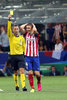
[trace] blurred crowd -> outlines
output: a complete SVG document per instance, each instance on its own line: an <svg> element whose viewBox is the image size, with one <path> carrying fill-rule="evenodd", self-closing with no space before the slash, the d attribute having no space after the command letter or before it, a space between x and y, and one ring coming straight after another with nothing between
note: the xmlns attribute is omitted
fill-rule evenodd
<svg viewBox="0 0 67 100"><path fill-rule="evenodd" d="M11 65L11 63L9 59L5 64L2 71L1 69L0 72L0 77L11 76L13 76L14 73L13 68ZM64 65L64 70L61 75L60 71L57 69L55 68L58 66L52 65L50 69L49 68L49 73L47 73L47 76L59 76L64 75L62 76L67 76L67 65ZM46 75L44 72L40 71L41 75L44 76ZM28 72L26 72L25 74L27 77L28 73Z"/></svg>
<svg viewBox="0 0 67 100"><path fill-rule="evenodd" d="M5 26L1 26L0 29L0 53L3 52L8 52L9 50L9 42L7 32L7 28Z"/></svg>
<svg viewBox="0 0 67 100"><path fill-rule="evenodd" d="M60 71L56 68L58 66L52 65L48 74L46 75L49 76L61 76L61 75ZM64 65L64 71L62 73L63 76L67 76L67 65ZM45 77L45 72L44 74L41 70L41 75L44 75Z"/></svg>
<svg viewBox="0 0 67 100"><path fill-rule="evenodd" d="M40 33L40 37L39 46L39 51L45 51L58 50L67 50L67 24L48 24L47 28L46 29L45 25Z"/></svg>
<svg viewBox="0 0 67 100"><path fill-rule="evenodd" d="M51 50L60 51L67 50L67 24L48 24L47 26L45 25L41 26L37 25L36 26L40 34L39 35L39 51L53 51ZM10 51L9 48L9 42L7 32L7 26L0 26L0 53L5 52L9 52ZM2 71L0 69L0 76L7 76L5 75L12 76L13 74L13 70L10 63L10 60L7 61L9 62L6 62L4 67ZM52 65L51 70L49 74L49 76L59 76L60 74L60 72L56 70L56 68L57 67L53 66ZM66 76L67 76L67 64L66 66L65 64L64 69L63 75Z"/></svg>
<svg viewBox="0 0 67 100"><path fill-rule="evenodd" d="M60 50L67 50L67 24L56 24L58 23L54 24L43 25L39 26L41 25L36 25L39 32L40 33L39 38L39 51L45 51ZM7 27L5 26L0 26L0 53L3 52L8 52L9 50L9 42L7 32Z"/></svg>

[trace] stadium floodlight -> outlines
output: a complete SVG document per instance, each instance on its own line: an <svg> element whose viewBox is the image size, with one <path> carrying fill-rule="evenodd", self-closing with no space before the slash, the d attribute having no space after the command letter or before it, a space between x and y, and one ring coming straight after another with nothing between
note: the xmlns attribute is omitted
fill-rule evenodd
<svg viewBox="0 0 67 100"><path fill-rule="evenodd" d="M56 13L54 13L54 16L56 16Z"/></svg>
<svg viewBox="0 0 67 100"><path fill-rule="evenodd" d="M5 6L5 8L11 8L13 6Z"/></svg>
<svg viewBox="0 0 67 100"><path fill-rule="evenodd" d="M56 14L59 15L60 15L60 13Z"/></svg>
<svg viewBox="0 0 67 100"><path fill-rule="evenodd" d="M15 8L21 8L23 6L21 5L15 5L11 7Z"/></svg>
<svg viewBox="0 0 67 100"><path fill-rule="evenodd" d="M21 5L15 5L11 6L5 6L5 8L21 8L23 6Z"/></svg>
<svg viewBox="0 0 67 100"><path fill-rule="evenodd" d="M53 2L52 0L52 4L55 4L54 0Z"/></svg>
<svg viewBox="0 0 67 100"><path fill-rule="evenodd" d="M42 18L48 18L48 16L42 16Z"/></svg>
<svg viewBox="0 0 67 100"><path fill-rule="evenodd" d="M1 14L0 17L1 18L2 18Z"/></svg>

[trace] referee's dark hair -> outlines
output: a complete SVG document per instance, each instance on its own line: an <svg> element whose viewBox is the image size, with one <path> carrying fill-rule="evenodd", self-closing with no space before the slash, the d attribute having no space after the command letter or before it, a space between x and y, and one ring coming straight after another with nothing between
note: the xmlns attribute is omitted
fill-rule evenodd
<svg viewBox="0 0 67 100"><path fill-rule="evenodd" d="M18 26L19 27L16 23L15 25L14 23L13 28Z"/></svg>

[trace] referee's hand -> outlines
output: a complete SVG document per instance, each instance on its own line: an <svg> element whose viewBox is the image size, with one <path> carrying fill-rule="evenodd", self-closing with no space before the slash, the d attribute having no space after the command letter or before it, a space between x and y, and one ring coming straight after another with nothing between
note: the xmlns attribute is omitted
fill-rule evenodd
<svg viewBox="0 0 67 100"><path fill-rule="evenodd" d="M9 14L8 17L9 19L13 16Z"/></svg>

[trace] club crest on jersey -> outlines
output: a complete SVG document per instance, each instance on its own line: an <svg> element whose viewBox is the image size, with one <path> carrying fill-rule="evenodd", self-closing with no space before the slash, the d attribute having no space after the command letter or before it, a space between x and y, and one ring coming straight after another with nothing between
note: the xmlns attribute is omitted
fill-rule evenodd
<svg viewBox="0 0 67 100"><path fill-rule="evenodd" d="M34 38L31 38L27 37L27 40L32 41L34 41Z"/></svg>

